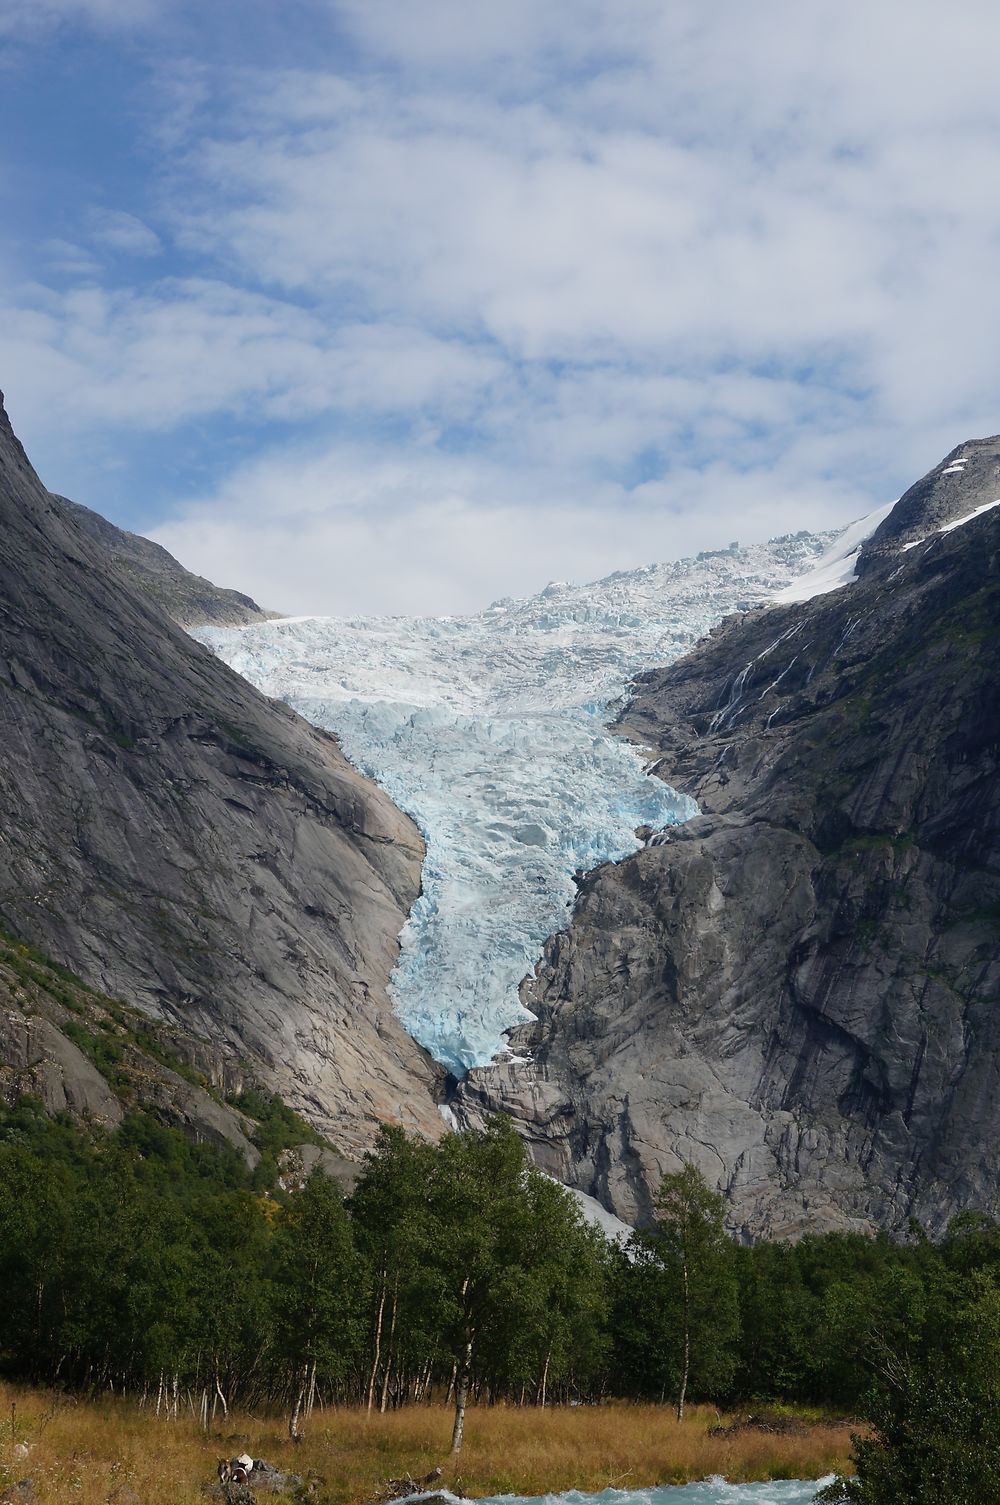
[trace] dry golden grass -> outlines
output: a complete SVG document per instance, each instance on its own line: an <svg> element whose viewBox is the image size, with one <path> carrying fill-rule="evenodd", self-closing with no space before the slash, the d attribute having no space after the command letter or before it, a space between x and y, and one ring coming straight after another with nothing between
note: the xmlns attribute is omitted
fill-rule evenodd
<svg viewBox="0 0 1000 1505"><path fill-rule="evenodd" d="M619 1405L565 1409L473 1409L467 1416L465 1449L456 1467L447 1462L451 1417L443 1408L413 1408L370 1420L359 1410L314 1412L301 1446L289 1444L282 1419L235 1415L206 1435L191 1419L167 1422L129 1402L112 1400L90 1403L16 1387L0 1386L0 1487L25 1476L33 1478L38 1505L206 1505L201 1486L214 1480L217 1457L244 1451L299 1473L313 1473L325 1480L317 1499L330 1505L358 1505L373 1498L387 1478L424 1474L444 1463L442 1483L474 1495L501 1493L538 1494L566 1489L633 1488L721 1475L733 1481L819 1476L849 1469L850 1425L811 1424L803 1434L787 1436L747 1432L723 1439L706 1435L720 1417L714 1409L694 1407L680 1426L668 1407Z"/></svg>

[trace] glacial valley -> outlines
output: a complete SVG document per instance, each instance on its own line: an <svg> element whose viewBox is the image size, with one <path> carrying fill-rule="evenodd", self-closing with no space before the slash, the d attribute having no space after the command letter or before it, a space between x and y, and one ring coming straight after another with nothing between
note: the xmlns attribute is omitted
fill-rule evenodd
<svg viewBox="0 0 1000 1505"><path fill-rule="evenodd" d="M555 581L533 598L499 601L478 614L462 617L310 617L198 629L195 635L266 694L286 702L316 725L337 734L349 759L419 823L427 845L422 891L402 935L402 953L391 986L399 1017L418 1041L456 1076L505 1052L504 1032L530 1017L519 1000L518 987L540 957L545 939L565 923L576 893L575 874L624 857L642 844L637 827L654 833L696 814L695 802L649 774L642 754L606 726L636 672L674 661L727 614L757 606L809 570L835 535L801 534L638 569L580 586Z"/></svg>

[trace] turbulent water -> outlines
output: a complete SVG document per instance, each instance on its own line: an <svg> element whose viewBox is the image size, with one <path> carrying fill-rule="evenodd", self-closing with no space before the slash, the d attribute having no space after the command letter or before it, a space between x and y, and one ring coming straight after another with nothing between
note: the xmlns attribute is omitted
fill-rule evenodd
<svg viewBox="0 0 1000 1505"><path fill-rule="evenodd" d="M397 1011L410 1032L457 1075L504 1049L504 1032L524 1017L517 986L538 959L545 938L563 926L575 894L574 874L635 850L637 826L662 829L691 817L695 805L646 772L641 755L606 732L608 709L638 671L676 658L724 615L766 600L815 563L831 536L802 534L761 545L620 573L586 587L555 583L530 600L502 600L480 614L447 618L290 618L234 629L202 628L196 635L267 694L285 700L314 723L338 733L348 758L382 785L420 825L428 844L422 894L403 933L401 957L392 984Z"/></svg>
<svg viewBox="0 0 1000 1505"><path fill-rule="evenodd" d="M575 1490L538 1497L500 1496L480 1502L480 1505L806 1505L814 1500L816 1491L825 1484L832 1482L833 1475L817 1481L787 1480L766 1483L732 1484L718 1477L682 1486L663 1486L645 1489L627 1490L608 1489L593 1495Z"/></svg>

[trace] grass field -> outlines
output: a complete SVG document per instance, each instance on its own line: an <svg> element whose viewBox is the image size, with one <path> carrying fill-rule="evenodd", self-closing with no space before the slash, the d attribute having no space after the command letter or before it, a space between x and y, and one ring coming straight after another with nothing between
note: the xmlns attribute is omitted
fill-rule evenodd
<svg viewBox="0 0 1000 1505"><path fill-rule="evenodd" d="M0 1497L9 1483L30 1476L36 1505L206 1505L201 1486L215 1479L216 1459L245 1451L292 1471L320 1476L317 1505L359 1505L376 1497L387 1478L426 1474L439 1463L444 1466L442 1485L474 1495L502 1493L537 1494L565 1489L633 1488L722 1475L734 1482L793 1477L812 1478L849 1468L850 1424L813 1422L794 1436L746 1431L721 1439L706 1434L721 1419L715 1409L693 1407L682 1426L665 1407L621 1405L576 1408L472 1409L467 1416L465 1448L457 1465L447 1463L451 1418L444 1409L415 1407L370 1420L358 1410L314 1412L301 1445L290 1445L282 1419L232 1414L228 1422L205 1433L190 1418L167 1422L128 1401L86 1402L17 1387L0 1386Z"/></svg>

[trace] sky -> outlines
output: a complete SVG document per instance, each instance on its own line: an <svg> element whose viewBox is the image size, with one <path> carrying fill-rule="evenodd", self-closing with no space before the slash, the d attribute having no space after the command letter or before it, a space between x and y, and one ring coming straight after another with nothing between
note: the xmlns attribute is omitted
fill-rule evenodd
<svg viewBox="0 0 1000 1505"><path fill-rule="evenodd" d="M188 566L286 613L448 613L716 546L843 524L892 498L964 439L1000 431L1000 9L993 1L809 0L211 0L0 0L0 382L12 420L47 485L164 544Z"/></svg>

